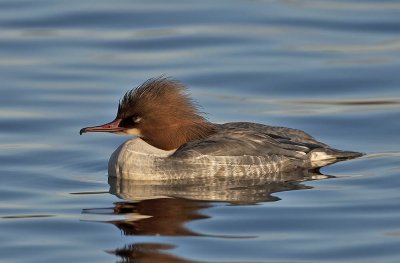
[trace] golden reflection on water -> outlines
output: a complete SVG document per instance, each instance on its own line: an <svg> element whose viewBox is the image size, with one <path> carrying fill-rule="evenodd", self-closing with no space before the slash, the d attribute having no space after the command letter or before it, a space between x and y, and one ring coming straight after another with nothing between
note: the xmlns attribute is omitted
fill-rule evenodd
<svg viewBox="0 0 400 263"><path fill-rule="evenodd" d="M377 52L391 52L400 50L400 39L393 39L377 42L371 42L367 43L363 42L351 44L326 44L320 43L313 45L305 45L303 46L299 45L290 49L298 51L317 52L330 52L353 53L368 53L375 52L375 56Z"/></svg>
<svg viewBox="0 0 400 263"><path fill-rule="evenodd" d="M324 98L302 99L303 98L295 99L265 98L246 96L239 96L215 94L211 95L202 94L203 96L214 97L222 101L240 102L246 104L260 104L265 109L257 110L247 110L246 112L254 115L258 114L279 115L290 115L294 116L299 115L324 115L350 112L355 113L363 113L371 111L386 110L396 109L400 108L400 97L361 98L334 98L328 99Z"/></svg>
<svg viewBox="0 0 400 263"><path fill-rule="evenodd" d="M379 11L396 10L400 10L400 3L381 2L383 1L371 2L359 2L361 3L346 1L331 1L327 0L323 1L311 0L285 0L280 2L288 5L301 6L302 8L319 9L335 10L356 11Z"/></svg>
<svg viewBox="0 0 400 263"><path fill-rule="evenodd" d="M26 111L22 110L14 110L0 109L0 118L3 119L7 119L24 118L29 119L34 118L42 118L46 116L47 115L43 112L34 112L30 110L28 111L27 109Z"/></svg>
<svg viewBox="0 0 400 263"><path fill-rule="evenodd" d="M52 145L48 144L32 143L23 143L17 144L19 143L14 143L12 144L0 144L0 150L5 150L9 151L16 150L39 150L48 149L52 148Z"/></svg>

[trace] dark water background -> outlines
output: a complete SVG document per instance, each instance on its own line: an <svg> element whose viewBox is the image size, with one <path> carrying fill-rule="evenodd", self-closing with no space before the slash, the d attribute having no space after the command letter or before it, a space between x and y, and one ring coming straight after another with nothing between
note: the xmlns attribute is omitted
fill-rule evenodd
<svg viewBox="0 0 400 263"><path fill-rule="evenodd" d="M156 262L210 261L215 262L400 262L400 1L319 1L313 0L261 1L106 1L0 0L0 262L111 262L129 260ZM251 121L302 129L334 147L368 153L363 158L326 167L309 182L251 182L242 186L216 185L210 188L192 187L185 189L162 187L150 190L123 182L107 181L107 164L110 153L127 138L108 134L77 135L80 127L108 122L115 116L117 101L124 92L147 79L163 74L175 77L188 85L193 95L214 122Z"/></svg>

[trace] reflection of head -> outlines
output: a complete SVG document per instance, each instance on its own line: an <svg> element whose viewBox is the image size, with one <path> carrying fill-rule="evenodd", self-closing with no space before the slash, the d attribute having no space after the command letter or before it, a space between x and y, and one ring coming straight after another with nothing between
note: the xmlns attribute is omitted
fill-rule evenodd
<svg viewBox="0 0 400 263"><path fill-rule="evenodd" d="M186 260L185 260L170 254L163 252L175 248L175 246L167 244L155 244L149 243L147 244L133 244L126 246L123 248L117 249L113 251L109 251L109 253L114 254L120 257L123 262L177 262L175 263L191 262Z"/></svg>
<svg viewBox="0 0 400 263"><path fill-rule="evenodd" d="M209 207L207 203L198 201L194 201L182 199L166 198L162 198L158 199L152 199L134 203L128 202L121 202L115 203L114 212L115 215L122 215L127 218L124 220L109 221L116 226L126 235L156 235L179 236L194 236L198 234L185 228L184 224L190 221L208 218L208 217L199 213L199 210Z"/></svg>

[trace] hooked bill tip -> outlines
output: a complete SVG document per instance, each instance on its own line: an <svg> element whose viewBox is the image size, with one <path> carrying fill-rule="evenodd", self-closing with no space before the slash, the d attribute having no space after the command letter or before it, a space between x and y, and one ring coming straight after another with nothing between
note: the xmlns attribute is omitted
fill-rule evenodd
<svg viewBox="0 0 400 263"><path fill-rule="evenodd" d="M79 132L80 136L81 135L84 133L86 133L86 128L82 128Z"/></svg>

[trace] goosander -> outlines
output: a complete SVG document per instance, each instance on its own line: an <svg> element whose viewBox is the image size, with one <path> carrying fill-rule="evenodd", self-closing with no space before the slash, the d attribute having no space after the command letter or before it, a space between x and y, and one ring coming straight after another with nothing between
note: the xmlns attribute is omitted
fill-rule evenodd
<svg viewBox="0 0 400 263"><path fill-rule="evenodd" d="M116 119L104 125L82 128L80 134L88 132L106 132L136 136L118 147L110 158L108 168L110 176L139 180L165 180L204 177L229 176L241 176L260 177L268 174L288 172L300 169L306 170L318 168L339 161L359 157L361 153L334 149L325 144L318 141L308 134L300 130L283 127L275 127L262 124L246 122L236 122L221 124L210 123L199 111L198 107L190 97L185 86L181 82L168 78L161 77L148 80L138 87L127 92L119 102Z"/></svg>

